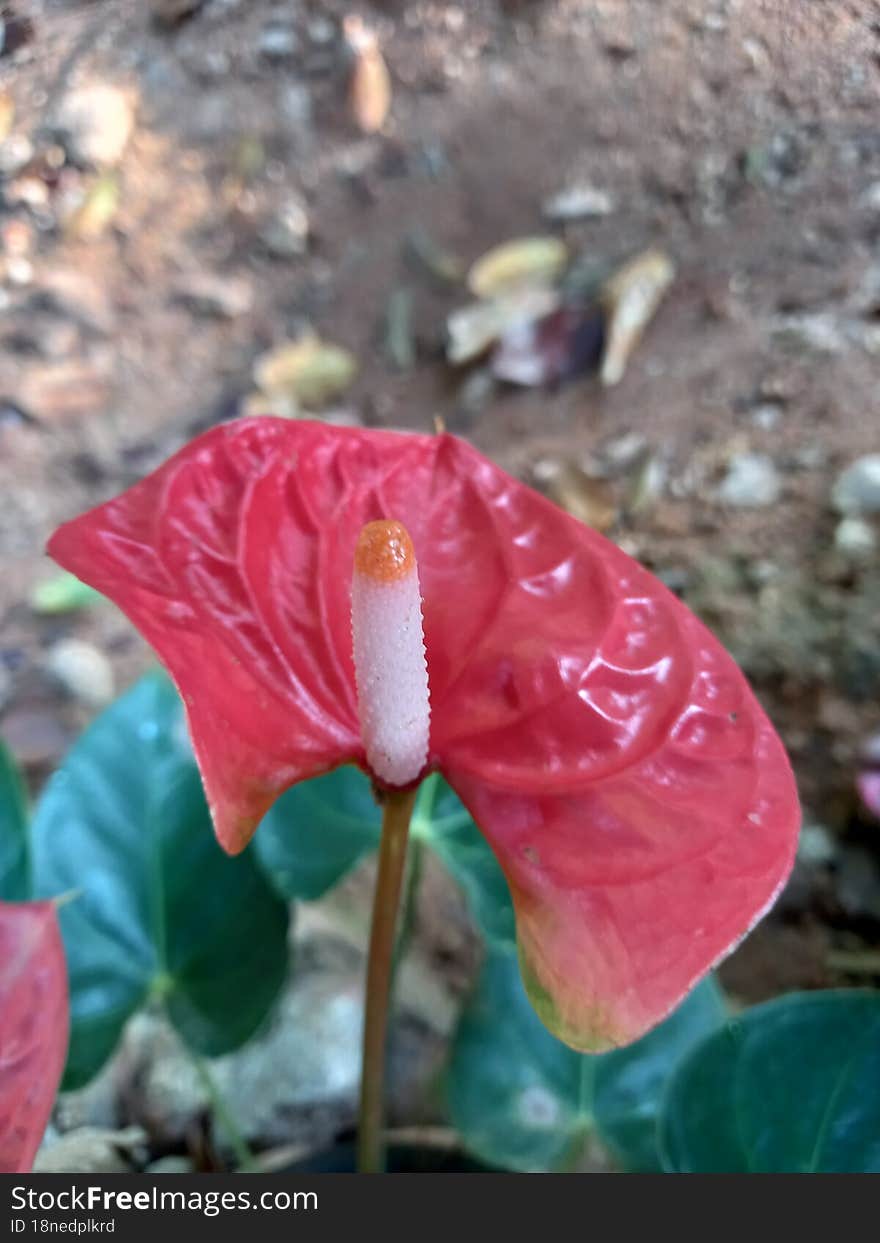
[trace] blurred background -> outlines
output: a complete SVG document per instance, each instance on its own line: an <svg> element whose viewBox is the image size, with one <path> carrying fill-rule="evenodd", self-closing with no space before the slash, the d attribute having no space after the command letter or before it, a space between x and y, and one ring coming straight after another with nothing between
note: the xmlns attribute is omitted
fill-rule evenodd
<svg viewBox="0 0 880 1243"><path fill-rule="evenodd" d="M343 424L432 430L438 420L645 562L708 623L740 662L785 740L799 779L805 823L797 869L777 908L720 971L730 995L750 1004L791 989L872 983L880 977L880 408L880 10L874 2L772 5L753 0L547 0L350 4L297 0L18 0L0 6L0 731L36 792L85 724L150 664L144 643L112 607L56 612L45 592L57 573L41 552L54 525L130 485L200 430L240 413L309 414ZM244 1129L263 1144L319 1144L352 1124L357 1067L357 1012L370 886L369 867L298 918L299 974L265 1059L295 1068L268 1101L243 1091ZM480 953L455 886L431 865L419 898L415 955L403 988L391 1112L400 1126L437 1122L431 1084ZM205 1103L198 1079L160 1023L140 1015L108 1072L60 1106L56 1132L90 1126L147 1138L152 1154L197 1150ZM229 1071L230 1081L264 1082L247 1066ZM635 329L615 316L635 304Z"/></svg>

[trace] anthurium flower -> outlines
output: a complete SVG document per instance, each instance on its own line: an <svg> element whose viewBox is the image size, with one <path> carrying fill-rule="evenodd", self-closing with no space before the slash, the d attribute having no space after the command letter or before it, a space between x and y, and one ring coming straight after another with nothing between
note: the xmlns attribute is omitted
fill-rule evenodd
<svg viewBox="0 0 880 1243"><path fill-rule="evenodd" d="M522 972L532 1000L548 1027L577 1049L597 1050L630 1042L666 1015L704 972L732 947L772 903L791 868L799 818L794 782L783 747L736 665L702 624L656 579L609 542L512 478L459 438L331 427L266 418L234 422L206 432L131 490L58 529L48 548L59 563L117 602L157 651L180 690L219 839L230 853L243 849L270 804L288 786L353 761L386 786L389 777L369 762L359 713L352 635L352 566L365 524L399 522L411 540L418 569L431 721L424 762L411 780L440 769L488 839L505 873L515 905Z"/></svg>
<svg viewBox="0 0 880 1243"><path fill-rule="evenodd" d="M49 1118L64 1067L67 1050L69 1023L67 973L55 902L0 902L0 1173L29 1173Z"/></svg>

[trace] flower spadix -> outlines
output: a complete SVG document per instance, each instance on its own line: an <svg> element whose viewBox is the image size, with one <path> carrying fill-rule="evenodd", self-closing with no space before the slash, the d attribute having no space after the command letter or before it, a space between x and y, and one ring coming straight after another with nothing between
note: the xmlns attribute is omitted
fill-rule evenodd
<svg viewBox="0 0 880 1243"><path fill-rule="evenodd" d="M735 663L694 615L642 566L456 437L333 427L314 422L253 417L211 429L126 493L60 528L49 545L56 560L119 604L155 648L181 692L219 841L231 853L243 849L269 805L290 785L352 762L387 787L440 769L486 836L505 874L514 904L523 977L536 1009L554 1032L576 1048L597 1050L633 1040L662 1018L773 902L793 862L799 818L794 782L782 745Z"/></svg>
<svg viewBox="0 0 880 1243"><path fill-rule="evenodd" d="M359 715L367 761L378 778L392 786L408 785L418 777L427 759L430 717L428 678L424 644L418 571L413 543L405 527L397 521L379 520L364 525L355 549L352 589L352 635Z"/></svg>

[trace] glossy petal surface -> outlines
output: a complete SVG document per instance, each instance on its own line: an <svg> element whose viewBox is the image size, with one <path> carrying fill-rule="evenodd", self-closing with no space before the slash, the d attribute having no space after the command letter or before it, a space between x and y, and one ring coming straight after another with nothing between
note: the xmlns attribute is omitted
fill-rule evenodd
<svg viewBox="0 0 880 1243"><path fill-rule="evenodd" d="M68 1036L68 1000L66 967L55 907L52 902L0 903L0 1173L29 1173L49 1118L65 1062Z"/></svg>
<svg viewBox="0 0 880 1243"><path fill-rule="evenodd" d="M131 491L58 530L49 547L56 560L120 604L157 650L180 688L220 839L229 850L241 849L267 806L286 786L349 761L365 765L357 720L350 633L351 565L357 535L366 521L394 517L412 535L420 573L432 711L429 768L441 767L495 848L514 895L522 956L531 996L551 1028L578 1048L602 1048L629 1041L660 1020L765 909L790 869L799 818L793 780L780 744L734 663L681 603L633 560L455 438L345 429L266 418L231 423L203 435Z"/></svg>

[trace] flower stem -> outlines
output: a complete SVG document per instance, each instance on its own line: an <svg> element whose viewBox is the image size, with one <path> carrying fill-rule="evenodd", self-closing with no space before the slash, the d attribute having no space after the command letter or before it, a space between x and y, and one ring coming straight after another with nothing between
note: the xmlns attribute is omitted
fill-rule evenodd
<svg viewBox="0 0 880 1243"><path fill-rule="evenodd" d="M254 1169L254 1157L229 1108L205 1060L194 1050L187 1045L187 1049L198 1077L209 1100L214 1118L225 1132L230 1145L241 1168L246 1171Z"/></svg>
<svg viewBox="0 0 880 1243"><path fill-rule="evenodd" d="M387 1020L396 927L406 856L410 820L416 796L416 790L387 792L383 807L383 820L367 969L358 1142L358 1173L379 1173L384 1169L383 1117Z"/></svg>

